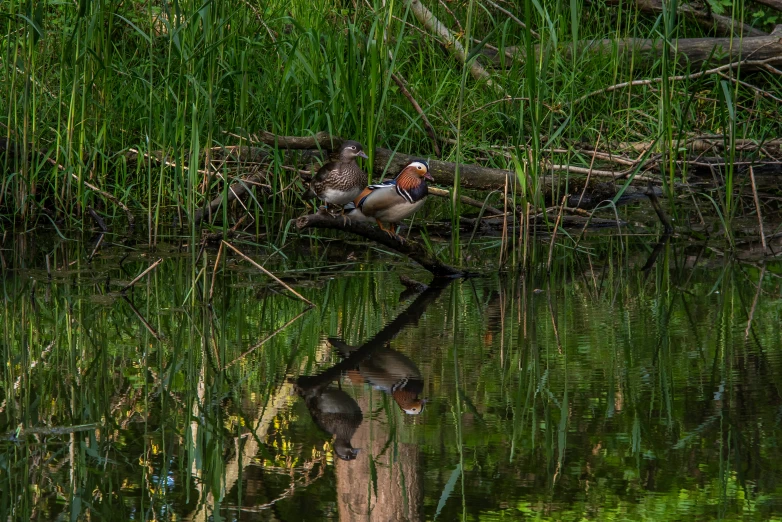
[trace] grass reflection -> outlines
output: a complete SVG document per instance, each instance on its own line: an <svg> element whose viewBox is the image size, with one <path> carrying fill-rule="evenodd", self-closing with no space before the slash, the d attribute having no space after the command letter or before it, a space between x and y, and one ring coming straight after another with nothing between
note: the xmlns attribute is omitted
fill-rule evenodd
<svg viewBox="0 0 782 522"><path fill-rule="evenodd" d="M138 247L107 246L88 264L75 244L61 243L50 251L51 280L44 255L33 246L19 253L2 277L2 371L0 394L0 519L153 519L273 516L281 519L336 518L342 513L404 513L407 518L444 520L532 516L543 519L613 518L617 519L768 518L780 508L778 435L780 414L779 266L732 260L708 248L674 240L659 247L654 265L646 264L652 249L639 239L604 236L565 256L554 256L551 268L454 282L415 297L401 296L398 273L417 274L395 261L340 260L335 249L317 261L292 251L267 267L317 306L313 309L231 255L214 271L216 251L204 250L194 270L192 256L164 250L164 262L123 297L117 291L156 259ZM321 430L294 386L326 373L328 386L347 395L362 410L362 420L350 437L358 458L344 461L336 456L333 436ZM361 356L384 352L422 382L416 397L428 399L420 415L408 415L410 397L393 393L407 390L372 375ZM339 338L345 354L333 349L328 337ZM242 248L251 258L263 259L265 252ZM545 244L534 258L547 260Z"/></svg>

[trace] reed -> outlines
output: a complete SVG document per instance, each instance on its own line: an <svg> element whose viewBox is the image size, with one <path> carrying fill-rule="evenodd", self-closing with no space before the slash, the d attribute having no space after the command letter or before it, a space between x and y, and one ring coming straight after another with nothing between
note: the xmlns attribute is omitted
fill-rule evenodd
<svg viewBox="0 0 782 522"><path fill-rule="evenodd" d="M524 0L514 12L518 22L485 3L426 4L461 39L469 59L465 65L452 58L411 14L408 2L367 2L348 7L332 0L269 2L260 7L237 0L206 5L190 0L172 3L87 1L79 4L40 4L10 0L3 20L0 53L4 62L0 92L0 128L4 137L21 146L19 154L2 154L3 181L0 190L0 221L3 227L40 221L44 209L75 227L88 228L87 207L115 223L123 221L122 212L99 189L144 217L152 245L165 224L186 222L205 202L228 190L225 182L243 174L214 158L221 146L246 145L256 131L304 135L323 130L363 141L372 157L377 145L427 158L435 154L420 117L390 78L393 73L402 76L435 130L446 159L510 169L520 182L509 191L513 205L523 208L556 204L576 181L569 173L552 175L546 165L564 162L589 168L590 163L577 145L660 140L655 151L665 155L665 182L670 196L676 183L687 177L678 160L683 137L694 132L725 134L727 152L720 212L729 227L740 209L736 202L736 140L781 135L775 100L733 80L711 75L690 81L668 81L583 97L640 75L666 78L681 70L681 64L664 53L651 65L617 52L606 55L568 49L569 42L601 38L657 38L667 41L704 35L699 27L665 9L659 21L641 14L630 4L617 10L599 3ZM223 208L215 218L218 225L248 214L270 244L280 245L288 218L301 211L300 186L281 151L272 150L265 168L267 190L234 209ZM455 198L462 189L458 173L452 188L454 200L428 203L422 219L458 221L473 213ZM527 231L520 215L513 215L505 241L512 264L526 259ZM483 63L502 93L473 78L469 70L472 63ZM760 71L753 82L771 93L780 92L779 76ZM454 225L449 256L462 260L462 236ZM545 176L557 178L559 188L545 200L542 187ZM496 47L499 65L490 67L481 53ZM737 20L753 16L739 1L731 12ZM503 52L513 46L532 58L518 61ZM372 180L396 174L372 171ZM669 196L668 206L681 206ZM191 239L199 234L189 226Z"/></svg>

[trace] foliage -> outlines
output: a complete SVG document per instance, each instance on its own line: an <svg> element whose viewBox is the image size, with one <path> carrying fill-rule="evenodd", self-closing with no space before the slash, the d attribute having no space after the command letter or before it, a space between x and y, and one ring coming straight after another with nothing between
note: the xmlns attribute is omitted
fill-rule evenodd
<svg viewBox="0 0 782 522"><path fill-rule="evenodd" d="M577 151L582 144L652 141L660 135L659 149L677 152L677 140L690 133L730 134L730 140L781 135L776 102L743 85L712 76L690 81L617 90L580 99L584 95L627 80L671 74L673 65L663 58L648 68L614 54L567 53L566 44L574 40L635 37L671 40L704 35L699 28L682 17L657 20L628 7L618 10L601 2L524 1L515 12L527 22L529 31L489 5L471 2L430 2L428 7L474 51L497 49L501 65L488 70L510 99L502 103L498 94L472 78L412 16L406 2L272 1L258 5L240 0L206 3L184 0L171 3L90 1L48 3L14 0L7 2L0 47L3 59L0 116L4 136L22 145L21 155L2 154L4 177L0 192L5 227L20 219L80 223L89 206L114 223L125 219L119 207L83 183L103 190L149 218L156 231L176 213L179 220L193 214L205 201L226 190L223 179L242 172L207 165L207 150L244 143L260 130L301 136L323 130L363 141L371 153L377 145L430 158L433 152L420 118L391 79L391 72L401 75L435 127L446 158L513 170L532 181L527 193L515 195L538 202L536 190L545 160L588 167L591 160ZM268 165L269 196L248 201L249 212L260 228L269 228L271 243L281 236L277 212L302 207L299 182L281 167L282 154L274 152ZM514 61L503 53L513 45L530 51L538 44L547 51L534 60ZM468 213L444 201L428 204L427 217ZM752 82L779 93L779 78L760 71ZM464 34L469 10L472 41ZM472 59L486 63L480 52L471 52ZM670 169L672 178L687 175ZM374 179L388 173L372 172Z"/></svg>

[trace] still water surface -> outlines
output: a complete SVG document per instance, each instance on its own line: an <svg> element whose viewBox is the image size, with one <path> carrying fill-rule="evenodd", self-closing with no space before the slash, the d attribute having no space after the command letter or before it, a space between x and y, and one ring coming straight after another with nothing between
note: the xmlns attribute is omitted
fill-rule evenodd
<svg viewBox="0 0 782 522"><path fill-rule="evenodd" d="M0 520L508 520L528 518L550 520L650 520L771 519L782 513L780 425L782 421L779 266L730 261L704 246L668 244L650 271L641 270L651 250L648 238L636 242L602 237L579 253L557 255L550 274L542 269L447 282L420 292L405 290L400 274L429 283L429 275L404 261L351 244L302 241L284 254L235 243L314 303L313 308L243 260L224 251L217 272L213 268L218 249L195 250L172 243L153 252L143 246L107 240L88 263L94 244L28 239L4 250L0 401ZM123 296L118 291L159 257L165 260Z"/></svg>

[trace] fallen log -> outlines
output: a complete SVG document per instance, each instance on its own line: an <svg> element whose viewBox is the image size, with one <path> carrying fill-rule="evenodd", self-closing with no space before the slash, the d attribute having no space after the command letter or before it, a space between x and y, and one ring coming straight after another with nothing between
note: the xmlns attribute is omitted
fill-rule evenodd
<svg viewBox="0 0 782 522"><path fill-rule="evenodd" d="M418 242L390 234L368 224L350 221L347 217L339 216L333 216L324 212L301 216L295 222L297 229L318 228L338 230L351 233L376 242L407 256L425 268L436 277L462 277L467 274L463 271L440 262L435 256L430 253Z"/></svg>
<svg viewBox="0 0 782 522"><path fill-rule="evenodd" d="M731 17L717 14L712 11L706 1L691 1L689 2L680 2L677 9L677 14L693 21L706 30L714 30L718 35L751 37L764 35L764 32L738 20L733 20ZM635 0L635 7L643 13L657 16L665 11L664 0ZM610 0L606 3L617 5L621 2L626 3L626 0ZM668 8L670 10L670 1Z"/></svg>
<svg viewBox="0 0 782 522"><path fill-rule="evenodd" d="M782 0L755 0L756 3L762 4L772 8L778 11L782 12Z"/></svg>
<svg viewBox="0 0 782 522"><path fill-rule="evenodd" d="M666 44L662 39L628 38L585 40L567 44L561 50L565 60L570 60L574 53L578 55L586 54L611 56L615 51L620 62L631 63L637 68L647 68L658 62L662 53L667 52L670 59L679 68L697 69L708 60L710 66L718 66L750 59L753 63L742 65L743 70L758 69L757 61L772 60L768 63L782 63L782 25L778 25L771 34L762 33L754 36L745 36L740 39L728 37L702 38L684 38L675 40L673 45ZM510 46L503 49L503 53L484 48L481 53L496 67L508 62L507 57L520 61L526 61L525 48ZM536 45L535 50L536 57L540 57L541 47Z"/></svg>
<svg viewBox="0 0 782 522"><path fill-rule="evenodd" d="M542 166L544 175L539 178L540 193L544 201L565 189L565 184L569 182L569 190L588 191L586 196L570 202L570 206L588 209L604 199L613 199L628 177L635 174L632 184L660 183L658 177L647 174L657 169L661 154L655 154L644 158L648 151L657 142L613 144L612 150L623 149L642 155L636 158L616 155L612 152L589 151L600 156L600 163L609 164L606 168L593 164L589 167L578 167L566 164L549 164ZM321 132L308 136L279 136L265 131L250 139L250 143L261 143L285 152L282 162L296 167L281 167L297 173L303 179L307 178L306 173L328 158L342 143L342 138ZM514 171L458 163L460 174L460 186L465 189L505 191L506 182L508 193L520 193L521 185ZM225 147L223 153L229 155L239 168L250 168L259 176L262 169L270 168L274 157L262 147L243 146L239 147ZM751 155L760 152L771 158L778 153L781 142L776 138L762 143L751 140L738 140L735 146L741 155L749 155L746 165L754 164L756 169L769 163L768 159L758 160ZM375 152L374 172L384 172L386 177L400 171L404 166L418 157L378 147ZM712 150L717 154L724 145L724 136L705 136L699 135L683 140L681 146L687 148L692 155ZM453 186L457 164L452 162L429 160L430 170L438 185ZM232 184L228 192L229 201L245 195L246 189L261 179L252 175ZM223 199L222 192L193 215L197 224L211 213L216 212ZM703 164L710 168L720 167L721 163L709 163L710 157L700 156L676 160L677 165L688 163L697 166ZM487 214L503 215L501 210L486 206L481 201L460 195L463 204L483 208ZM646 189L630 186L625 189L623 198L640 197ZM432 187L433 195L451 198L450 192ZM691 186L676 183L676 190L691 191ZM578 183L581 176L587 176L588 190ZM551 151L558 154L571 154L573 150L557 149ZM219 158L222 150L213 150L214 157Z"/></svg>
<svg viewBox="0 0 782 522"><path fill-rule="evenodd" d="M520 190L520 185L515 174L508 170L483 167L469 164L459 164L461 186L465 188L488 190L503 189L507 183L509 191ZM254 140L271 146L301 150L314 149L322 149L335 150L340 146L343 140L326 132L320 132L314 135L301 137L289 136L278 136L264 131L260 135L252 137ZM373 172L385 172L395 174L401 171L406 165L421 157L405 154L376 146L374 159ZM457 163L435 160L428 160L430 172L438 184L453 186Z"/></svg>

